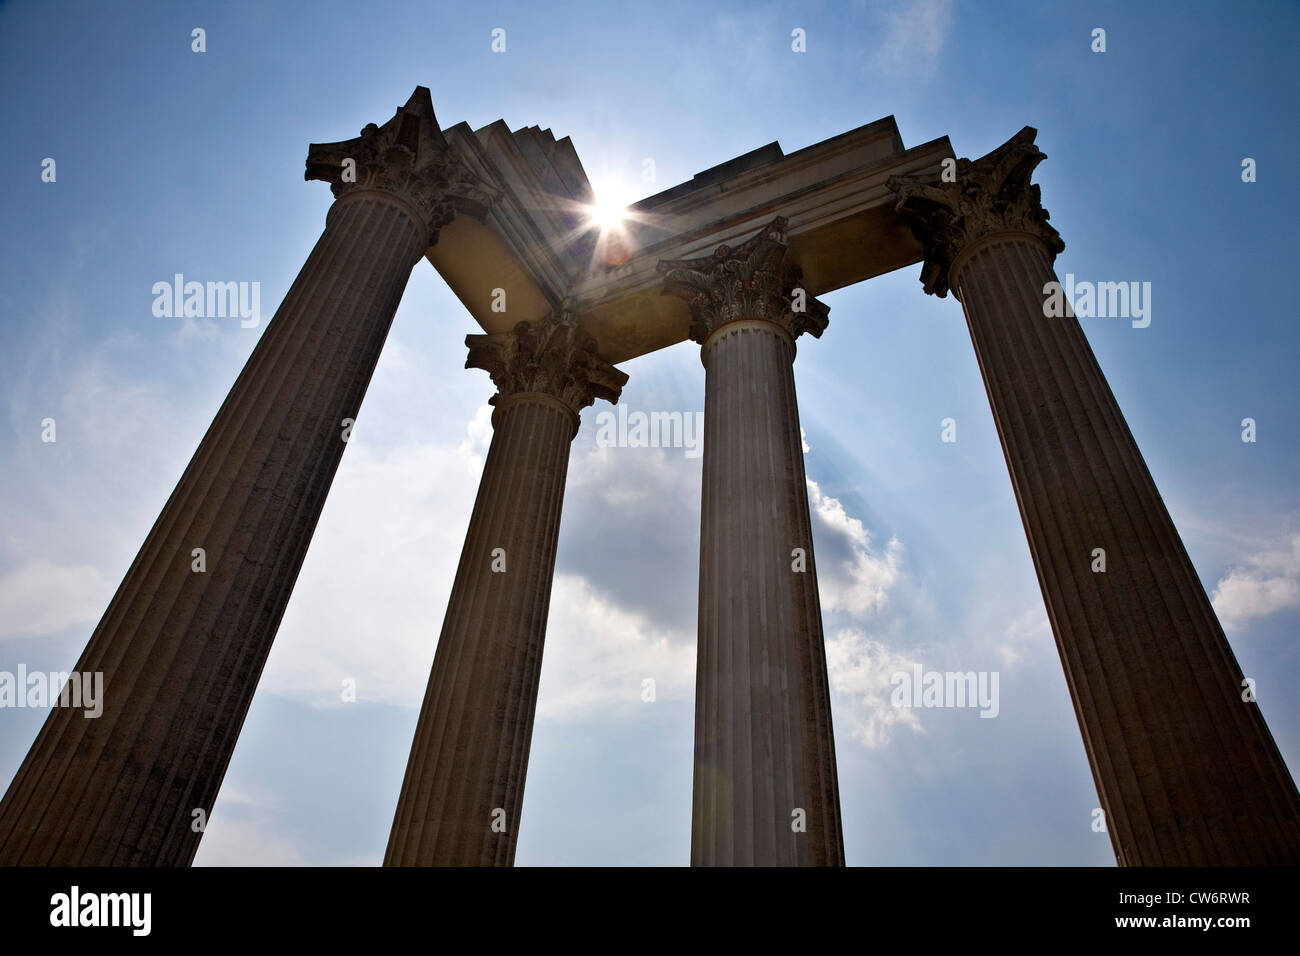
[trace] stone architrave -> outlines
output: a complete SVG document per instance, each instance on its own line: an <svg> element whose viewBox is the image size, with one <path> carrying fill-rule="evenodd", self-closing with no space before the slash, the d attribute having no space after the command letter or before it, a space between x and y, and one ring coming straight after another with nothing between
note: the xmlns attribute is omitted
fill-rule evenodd
<svg viewBox="0 0 1300 956"><path fill-rule="evenodd" d="M323 233L254 350L157 520L76 666L78 672L103 672L103 715L94 720L71 708L54 708L0 804L0 863L12 865L188 865L195 852L350 432L412 268L459 210L482 215L491 196L460 165L442 137L427 90L421 87L384 127L368 126L357 140L310 147L305 177L330 181L335 197Z"/></svg>
<svg viewBox="0 0 1300 956"><path fill-rule="evenodd" d="M1072 309L1058 316L1047 302L1060 287L1052 263L1063 247L1030 176L1045 156L1033 143L1037 132L1028 127L981 160L959 160L954 183L935 177L896 177L889 182L926 253L921 278L926 292L943 296L951 289L964 309L1114 850L1121 866L1300 864L1300 797L1235 659L1214 610Z"/></svg>
<svg viewBox="0 0 1300 956"><path fill-rule="evenodd" d="M700 344L706 375L692 848L692 865L843 865L844 858L826 662L793 370L796 336L806 331L817 337L826 328L828 309L799 286L800 272L790 263L785 218L778 217L739 247L719 246L711 257L659 262L667 293L683 297L691 307L691 338Z"/></svg>
<svg viewBox="0 0 1300 956"><path fill-rule="evenodd" d="M517 841L571 442L579 427L579 412L598 397L615 403L628 376L601 359L595 341L570 321L554 318L538 322L519 322L511 332L467 336L468 366L488 370L499 393L492 399L494 432L449 602L394 819L384 865L512 865Z"/></svg>

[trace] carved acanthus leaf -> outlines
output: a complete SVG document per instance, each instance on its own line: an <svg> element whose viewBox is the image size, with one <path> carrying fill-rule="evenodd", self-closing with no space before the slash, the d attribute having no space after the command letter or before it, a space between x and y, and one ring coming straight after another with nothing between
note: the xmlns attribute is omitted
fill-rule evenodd
<svg viewBox="0 0 1300 956"><path fill-rule="evenodd" d="M1041 238L1053 258L1065 248L1059 233L1049 223L1049 213L1042 206L1039 186L1029 183L1033 170L1046 156L1034 143L1037 131L1027 126L1006 143L978 160L958 159L953 182L942 182L942 174L925 176L892 176L887 185L898 197L896 209L906 217L926 250L921 279L925 292L945 297L949 289L951 264L968 245L984 237L1003 232L1025 232Z"/></svg>
<svg viewBox="0 0 1300 956"><path fill-rule="evenodd" d="M629 377L600 357L595 339L572 322L553 315L541 321L517 323L511 332L467 335L466 342L470 352L465 367L487 370L498 389L498 397L532 393L548 395L564 403L576 414L599 398L615 403Z"/></svg>
<svg viewBox="0 0 1300 956"><path fill-rule="evenodd" d="M336 199L358 190L378 190L398 196L420 213L429 231L429 245L436 242L440 229L462 212L482 220L499 192L474 174L442 135L427 88L418 86L408 102L383 126L368 124L357 138L330 144L311 144L307 160L305 179L328 181Z"/></svg>
<svg viewBox="0 0 1300 956"><path fill-rule="evenodd" d="M680 296L689 304L692 318L690 338L702 344L714 330L729 322L744 319L766 320L781 326L794 338L805 331L818 338L827 327L829 309L800 286L802 272L790 262L785 217L778 217L738 247L720 245L712 255L694 259L660 261L656 269L665 275L663 293Z"/></svg>

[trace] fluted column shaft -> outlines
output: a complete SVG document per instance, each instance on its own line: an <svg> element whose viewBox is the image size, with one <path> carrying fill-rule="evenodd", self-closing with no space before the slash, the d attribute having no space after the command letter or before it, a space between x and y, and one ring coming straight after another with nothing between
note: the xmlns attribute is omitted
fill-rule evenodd
<svg viewBox="0 0 1300 956"><path fill-rule="evenodd" d="M571 442L574 431L573 415L552 401L524 396L499 413L446 613L389 842L385 865L513 865L519 826Z"/></svg>
<svg viewBox="0 0 1300 956"><path fill-rule="evenodd" d="M332 206L326 229L260 340L151 531L77 664L77 672L104 672L104 714L93 720L70 708L53 709L0 806L0 863L30 865L188 865L198 847L194 810L210 811L344 448L343 419L356 416L413 265L428 246L428 234L401 205L372 192L352 195ZM206 571L192 571L192 551L204 548Z"/></svg>
<svg viewBox="0 0 1300 956"><path fill-rule="evenodd" d="M1028 127L979 161L959 160L949 177L895 177L889 183L925 248L924 289L942 296L950 288L962 302L1115 853L1121 866L1300 864L1300 797L1224 635L1208 597L1076 318L1064 304L1052 261L1064 247L1029 176L1045 155L1034 146L1035 131Z"/></svg>
<svg viewBox="0 0 1300 956"><path fill-rule="evenodd" d="M692 851L692 865L836 865L844 862L824 645L793 372L794 342L780 326L766 321L734 321L715 331L701 350L706 372ZM799 571L796 548L807 557Z"/></svg>
<svg viewBox="0 0 1300 956"><path fill-rule="evenodd" d="M692 844L692 866L844 865L844 857L826 661L793 370L796 337L806 331L818 337L826 327L828 309L801 288L801 271L789 258L786 218L778 217L739 246L721 245L709 257L659 262L667 293L685 299L692 313L691 337L699 343L706 371Z"/></svg>
<svg viewBox="0 0 1300 956"><path fill-rule="evenodd" d="M385 856L385 865L513 865L518 836L571 442L577 431L580 410L598 397L615 400L627 376L600 360L594 341L565 316L517 324L512 332L469 336L469 366L487 369L498 387L492 439L427 686Z"/></svg>
<svg viewBox="0 0 1300 956"><path fill-rule="evenodd" d="M952 287L964 308L1117 858L1124 865L1300 864L1300 802L1297 791L1256 703L1243 701L1243 676L1193 565L1076 318L1044 316L1044 287L1057 280L1045 244L1019 233L985 239L956 272ZM1097 548L1105 551L1106 571L1092 571Z"/></svg>

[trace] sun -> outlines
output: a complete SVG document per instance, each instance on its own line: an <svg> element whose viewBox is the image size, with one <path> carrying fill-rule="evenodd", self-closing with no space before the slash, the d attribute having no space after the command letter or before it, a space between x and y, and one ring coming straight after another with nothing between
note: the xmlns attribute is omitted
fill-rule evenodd
<svg viewBox="0 0 1300 956"><path fill-rule="evenodd" d="M620 229L626 218L627 207L620 202L601 199L588 207L588 222L594 227L599 228L601 232L606 232Z"/></svg>
<svg viewBox="0 0 1300 956"><path fill-rule="evenodd" d="M612 179L593 183L593 202L585 208L589 227L599 229L602 234L621 231L625 222L632 217L629 207L634 197L628 187L621 180Z"/></svg>

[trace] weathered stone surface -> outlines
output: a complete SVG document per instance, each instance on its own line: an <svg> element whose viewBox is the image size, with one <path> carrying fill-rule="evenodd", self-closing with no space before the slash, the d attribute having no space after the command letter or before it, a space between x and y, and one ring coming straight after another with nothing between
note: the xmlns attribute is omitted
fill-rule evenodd
<svg viewBox="0 0 1300 956"><path fill-rule="evenodd" d="M494 398L494 433L449 602L391 832L384 865L512 865L517 841L571 440L576 432L579 410L600 397L616 402L627 376L600 360L594 342L570 323L550 321L518 324L513 332L468 336L469 366L487 369L500 390Z"/></svg>
<svg viewBox="0 0 1300 956"><path fill-rule="evenodd" d="M1052 262L1064 245L1048 223L1029 173L1043 157L1029 127L984 159L959 163L956 183L895 180L900 211L911 217L928 253L921 277L927 290L942 295L950 286L965 312L1117 859L1123 865L1300 864L1300 797L1256 704L1242 700L1242 675L1208 598L1076 317L1045 317L1043 288L1056 280ZM1092 571L1093 549L1105 549L1106 572Z"/></svg>
<svg viewBox="0 0 1300 956"><path fill-rule="evenodd" d="M827 672L793 371L794 336L805 329L819 335L826 324L826 308L808 296L809 312L790 312L790 289L795 276L779 218L735 250L722 248L706 260L661 262L667 290L689 300L706 376L692 851L692 865L843 865L844 859Z"/></svg>

